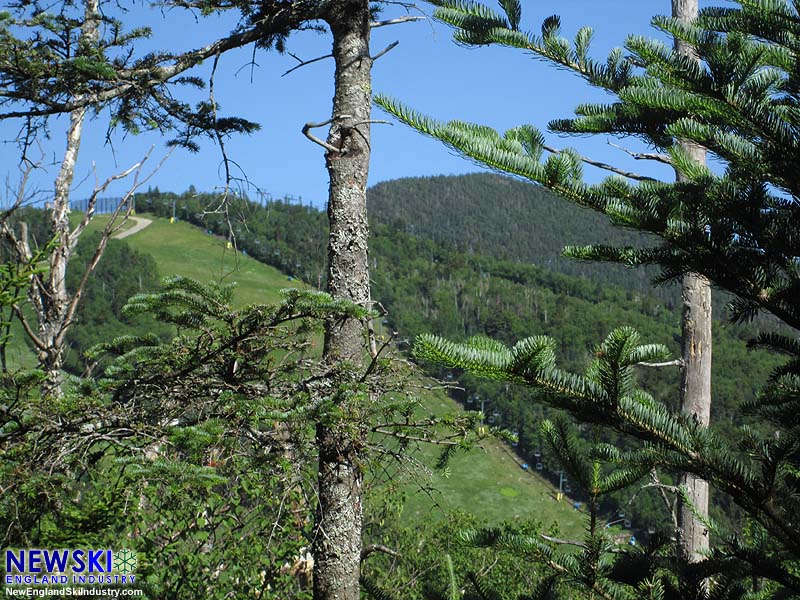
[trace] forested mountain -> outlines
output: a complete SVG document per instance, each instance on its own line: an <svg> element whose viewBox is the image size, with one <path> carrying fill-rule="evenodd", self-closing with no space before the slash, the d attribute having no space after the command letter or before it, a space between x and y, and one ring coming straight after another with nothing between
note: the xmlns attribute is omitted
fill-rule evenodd
<svg viewBox="0 0 800 600"><path fill-rule="evenodd" d="M405 178L379 183L368 190L368 201L371 220L375 223L387 224L453 247L468 254L477 254L532 263L563 274L583 277L605 284L610 283L661 298L672 304L677 300L676 287L654 288L649 281L658 273L654 270L631 270L618 265L589 263L568 259L561 255L564 246L602 243L618 246L628 245L643 246L656 243L654 238L640 232L613 227L604 216L560 199L544 188L504 176L487 173L475 173L466 175Z"/></svg>

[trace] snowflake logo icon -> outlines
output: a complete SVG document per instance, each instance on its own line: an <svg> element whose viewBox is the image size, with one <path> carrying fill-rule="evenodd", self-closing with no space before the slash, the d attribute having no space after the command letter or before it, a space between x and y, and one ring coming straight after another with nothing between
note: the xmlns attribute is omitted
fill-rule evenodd
<svg viewBox="0 0 800 600"><path fill-rule="evenodd" d="M133 573L136 569L138 560L136 553L128 549L122 549L114 553L113 566L115 571L124 574Z"/></svg>

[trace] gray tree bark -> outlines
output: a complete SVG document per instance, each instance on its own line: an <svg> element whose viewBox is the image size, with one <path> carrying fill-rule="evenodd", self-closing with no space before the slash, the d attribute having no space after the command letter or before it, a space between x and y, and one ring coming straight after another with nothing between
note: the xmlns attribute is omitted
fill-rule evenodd
<svg viewBox="0 0 800 600"><path fill-rule="evenodd" d="M63 340L62 333L65 329L65 318L70 299L66 286L66 269L72 252L70 218L70 190L74 176L75 167L79 151L86 109L80 108L70 113L70 125L67 135L67 145L56 182L51 217L52 233L58 244L50 256L46 286L33 289L33 302L38 314L38 336L42 343L39 353L39 362L46 374L46 379L41 392L46 396L60 396L62 392Z"/></svg>
<svg viewBox="0 0 800 600"><path fill-rule="evenodd" d="M684 276L682 283L682 355L683 363L680 392L681 412L690 416L704 427L710 424L712 340L711 289L709 281L701 275L690 273ZM678 511L679 545L684 558L690 561L699 561L709 546L708 531L687 503L679 502ZM687 488L689 499L698 515L708 517L709 491L708 482L689 474L682 474L679 483ZM698 0L672 0L672 16L690 23L698 14ZM705 162L705 151L702 147L688 143L683 146L698 162ZM696 56L692 47L677 39L674 49L688 56ZM677 181L685 181L684 175L677 171Z"/></svg>
<svg viewBox="0 0 800 600"><path fill-rule="evenodd" d="M333 119L327 143L339 151L328 150L325 160L330 180L328 207L330 230L328 250L328 291L333 297L351 300L367 308L371 305L367 254L368 228L366 206L366 189L370 155L371 76L369 2L365 0L349 0L332 3L326 18L333 35L333 55L335 62L335 89L333 101ZM313 590L315 600L359 600L359 586L362 524L363 490L359 440L353 439L347 429L333 424L318 424L316 436L319 453L318 478L318 501L313 548L314 562ZM329 320L326 325L323 358L331 367L335 366L341 380L333 383L339 385L354 381L354 375L364 368L365 323L355 319Z"/></svg>
<svg viewBox="0 0 800 600"><path fill-rule="evenodd" d="M32 300L38 314L39 362L47 376L41 392L45 396L60 396L62 392L62 375L64 336L69 325L67 317L70 298L66 288L66 269L76 241L72 239L70 223L70 193L79 152L86 109L82 107L71 112L65 152L55 184L51 220L53 236L57 239L57 246L50 256L47 284L32 287ZM94 48L99 38L99 0L86 0L81 35L81 43Z"/></svg>

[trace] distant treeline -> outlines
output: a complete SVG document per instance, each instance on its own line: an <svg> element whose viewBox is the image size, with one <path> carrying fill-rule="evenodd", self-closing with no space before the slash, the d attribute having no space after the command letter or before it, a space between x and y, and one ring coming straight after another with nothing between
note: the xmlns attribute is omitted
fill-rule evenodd
<svg viewBox="0 0 800 600"><path fill-rule="evenodd" d="M655 238L643 233L612 226L605 217L591 210L564 201L542 187L503 176L486 173L476 173L467 175L405 178L377 184L369 190L369 207L371 219L375 222L406 227L408 232L452 246L465 253L531 263L563 274L583 277L605 284L621 285L627 289L667 300L671 306L678 298L675 287L655 289L649 282L658 272L654 270L628 269L617 265L590 263L568 259L562 256L563 246L599 243L640 247L656 244Z"/></svg>

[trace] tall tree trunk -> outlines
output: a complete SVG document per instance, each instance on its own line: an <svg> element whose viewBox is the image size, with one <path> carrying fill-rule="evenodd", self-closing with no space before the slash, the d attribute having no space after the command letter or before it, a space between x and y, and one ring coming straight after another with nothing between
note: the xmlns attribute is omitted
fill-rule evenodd
<svg viewBox="0 0 800 600"><path fill-rule="evenodd" d="M330 231L328 250L328 291L335 298L349 299L369 309L371 303L367 254L368 230L366 206L366 188L370 155L371 63L369 52L370 25L369 4L367 0L347 0L333 3L326 19L332 30L335 67L335 89L333 101L333 119L327 142L341 151L327 151L326 160L330 181L328 208ZM313 584L315 600L359 600L363 480L358 439L353 439L347 428L332 424L318 424L316 437L319 453L318 480L318 501L313 549L315 563ZM326 327L323 357L328 364L336 367L342 381L333 382L336 386L346 385L364 367L365 324L357 319L328 321Z"/></svg>
<svg viewBox="0 0 800 600"><path fill-rule="evenodd" d="M690 273L684 276L682 284L682 343L683 367L681 379L681 409L684 414L691 415L701 425L708 426L710 421L712 340L711 335L711 288L708 280L701 275ZM678 523L681 537L680 542L684 557L691 561L699 561L709 546L708 531L687 503L680 502L678 509ZM690 474L682 474L679 483L687 488L689 500L699 516L708 517L709 487L707 482Z"/></svg>
<svg viewBox="0 0 800 600"><path fill-rule="evenodd" d="M681 409L684 414L690 415L701 425L708 426L710 421L712 341L711 289L709 281L701 275L691 273L684 276L682 283L682 355L683 363L680 393ZM678 507L679 542L684 558L693 561L700 560L709 546L708 533L689 505L681 502ZM689 474L682 474L679 482L688 489L689 500L699 515L708 517L709 491L708 482ZM694 20L698 14L698 0L672 0L672 17L688 22ZM705 151L702 147L688 143L683 146L697 162L705 162ZM677 39L675 45L676 50L688 56L697 56L691 46ZM678 172L677 181L685 181L684 175Z"/></svg>
<svg viewBox="0 0 800 600"><path fill-rule="evenodd" d="M44 396L60 396L62 392L63 334L65 327L65 319L70 299L66 286L66 271L72 249L70 235L70 190L74 177L75 168L80 147L83 126L86 109L80 108L70 113L70 126L67 133L67 145L55 186L51 218L52 235L58 240L49 260L49 271L45 288L33 288L33 293L39 296L33 301L37 309L39 322L38 333L43 346L39 352L40 365L47 375L41 391ZM87 4L87 18L90 13L90 5L94 5L96 13L96 0L90 0ZM84 36L88 27L84 26Z"/></svg>
<svg viewBox="0 0 800 600"><path fill-rule="evenodd" d="M63 351L65 332L69 325L66 321L70 299L66 286L66 269L74 246L70 233L70 193L79 152L86 109L81 107L70 113L70 123L67 135L67 144L55 185L51 218L52 233L58 244L50 256L49 269L44 286L33 286L32 293L39 297L32 299L37 310L39 323L38 332L41 345L39 352L39 363L47 375L41 391L44 396L60 396L62 392ZM84 20L81 27L81 45L90 48L96 47L99 37L99 0L85 0Z"/></svg>

